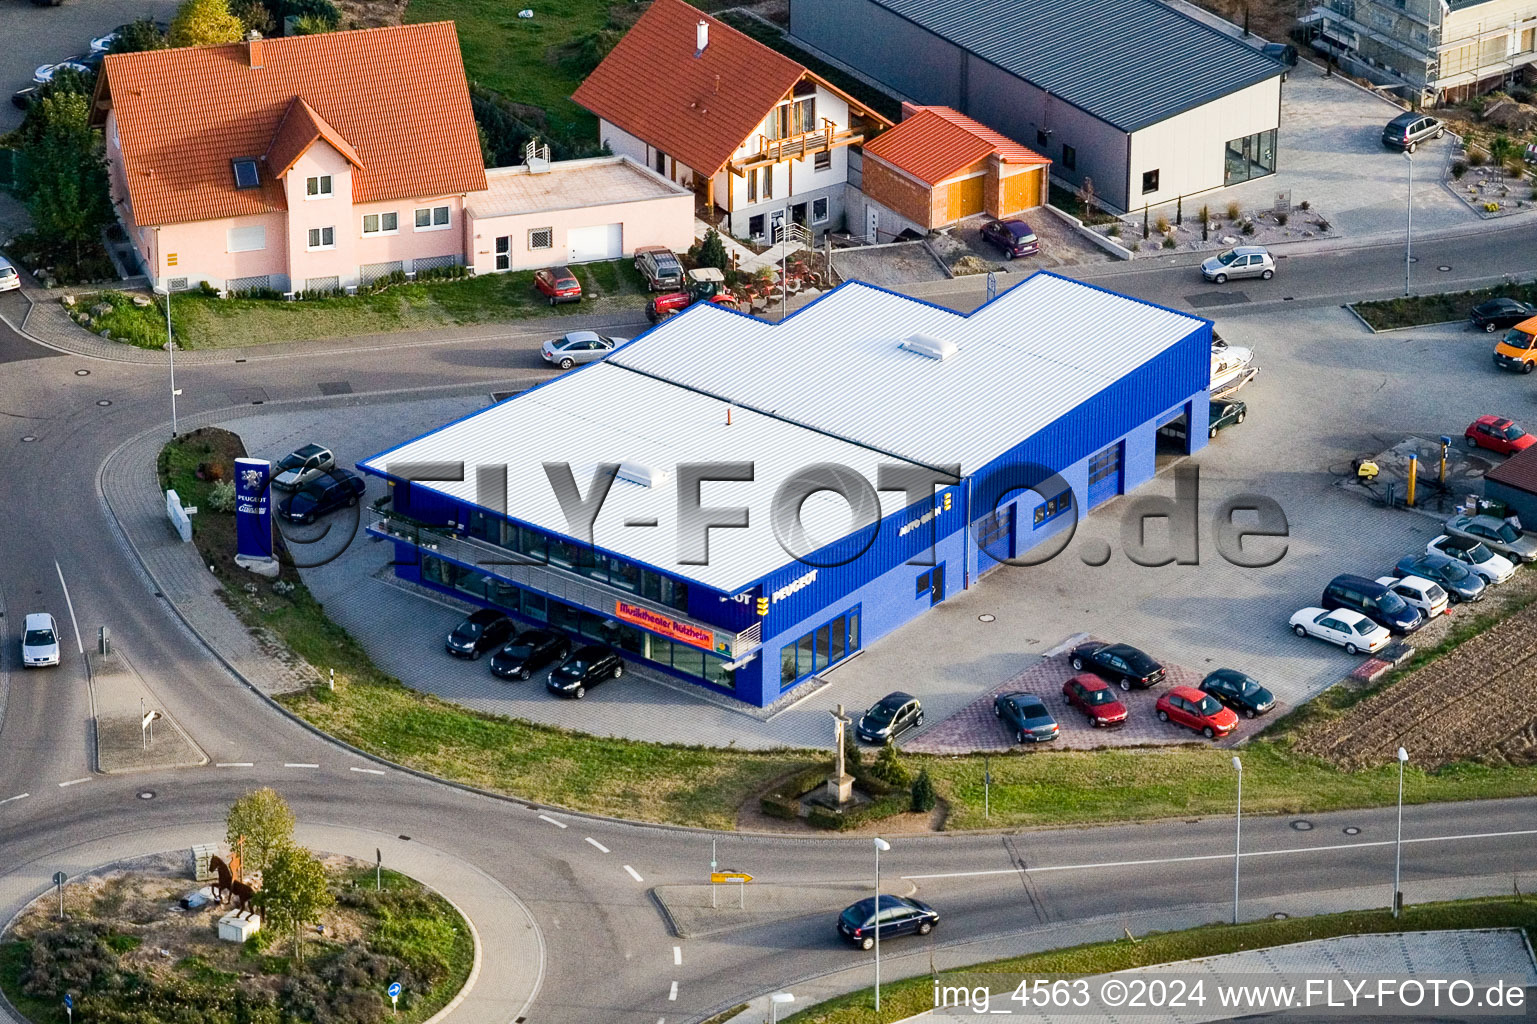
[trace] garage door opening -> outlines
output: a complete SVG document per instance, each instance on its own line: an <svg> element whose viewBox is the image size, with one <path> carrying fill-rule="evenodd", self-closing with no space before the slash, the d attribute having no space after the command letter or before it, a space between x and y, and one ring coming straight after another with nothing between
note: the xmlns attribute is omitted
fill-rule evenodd
<svg viewBox="0 0 1537 1024"><path fill-rule="evenodd" d="M598 226L570 229L567 234L569 251L568 262L577 263L619 259L623 254L623 231L620 222Z"/></svg>

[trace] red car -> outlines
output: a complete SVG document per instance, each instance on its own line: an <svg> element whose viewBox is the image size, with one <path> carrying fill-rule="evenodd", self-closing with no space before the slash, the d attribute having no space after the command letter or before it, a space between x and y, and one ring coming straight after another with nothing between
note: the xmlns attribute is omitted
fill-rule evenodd
<svg viewBox="0 0 1537 1024"><path fill-rule="evenodd" d="M1514 454L1531 446L1534 442L1534 438L1508 418L1486 415L1480 417L1466 428L1465 436L1468 447L1480 447L1504 454Z"/></svg>
<svg viewBox="0 0 1537 1024"><path fill-rule="evenodd" d="M1086 715L1091 725L1098 727L1120 725L1126 721L1128 714L1127 707L1115 698L1109 685L1095 675L1084 673L1070 678L1063 686L1063 694L1069 704Z"/></svg>
<svg viewBox="0 0 1537 1024"><path fill-rule="evenodd" d="M1187 686L1176 686L1165 692L1157 701L1156 712L1159 719L1166 722L1171 721L1201 733L1209 739L1228 735L1237 728L1239 721L1237 715L1214 697L1195 688Z"/></svg>
<svg viewBox="0 0 1537 1024"><path fill-rule="evenodd" d="M535 287L547 298L551 306L564 302L580 302L583 296L580 282L568 267L561 266L540 270L534 276Z"/></svg>

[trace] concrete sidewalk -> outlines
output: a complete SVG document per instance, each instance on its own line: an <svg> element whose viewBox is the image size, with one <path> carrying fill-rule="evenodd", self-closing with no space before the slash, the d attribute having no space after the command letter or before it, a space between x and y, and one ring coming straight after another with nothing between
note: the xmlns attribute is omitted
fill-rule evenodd
<svg viewBox="0 0 1537 1024"><path fill-rule="evenodd" d="M442 1024L474 1024L521 1019L531 1005L542 983L545 967L544 941L529 911L514 894L484 872L426 844L376 832L336 826L301 826L296 829L296 840L312 850L349 856L364 862L373 862L375 849L381 851L384 864L427 885L452 903L471 924L477 952L466 989L433 1019ZM200 825L169 828L150 828L58 850L47 861L15 866L0 878L0 920L9 923L26 905L50 890L52 873L60 869L73 878L107 864L170 850L184 850L198 843L217 842L224 832L224 823L212 821ZM0 1007L0 1022L24 1024Z"/></svg>
<svg viewBox="0 0 1537 1024"><path fill-rule="evenodd" d="M95 723L97 770L110 774L207 764L209 758L170 716L150 686L119 647L106 656L97 651L87 652L90 675L91 700ZM148 713L159 714L159 718L144 728L143 718Z"/></svg>

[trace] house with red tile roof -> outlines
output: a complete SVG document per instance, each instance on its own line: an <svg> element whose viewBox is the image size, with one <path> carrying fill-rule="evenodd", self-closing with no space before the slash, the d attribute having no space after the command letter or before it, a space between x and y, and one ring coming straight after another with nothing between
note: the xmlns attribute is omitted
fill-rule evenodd
<svg viewBox="0 0 1537 1024"><path fill-rule="evenodd" d="M865 146L861 185L867 211L861 222L874 229L867 232L883 242L909 229L925 233L982 212L1002 220L1043 204L1048 200L1050 160L950 107L903 104L904 120Z"/></svg>
<svg viewBox="0 0 1537 1024"><path fill-rule="evenodd" d="M616 154L622 154L695 191L702 214L735 236L773 241L777 226L793 220L819 233L842 224L849 190L848 151L890 125L888 120L800 64L680 0L656 0L572 97L599 118L601 140Z"/></svg>
<svg viewBox="0 0 1537 1024"><path fill-rule="evenodd" d="M409 272L465 263L472 248L465 199L488 188L454 25L442 22L265 40L256 36L237 44L109 55L99 78L93 116L104 131L114 207L155 287L196 287L203 281L227 291L262 288L288 293L355 288L397 270Z"/></svg>

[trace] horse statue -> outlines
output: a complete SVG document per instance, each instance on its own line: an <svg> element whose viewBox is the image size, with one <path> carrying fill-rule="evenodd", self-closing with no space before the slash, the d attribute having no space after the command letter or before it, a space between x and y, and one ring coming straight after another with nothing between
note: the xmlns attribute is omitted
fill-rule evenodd
<svg viewBox="0 0 1537 1024"><path fill-rule="evenodd" d="M248 918L254 916L254 912L250 909L250 902L255 894L254 888L234 876L228 864L220 857L213 855L209 861L209 867L217 876L217 880L212 887L213 895L216 902L222 905L227 895L232 903L234 911Z"/></svg>

